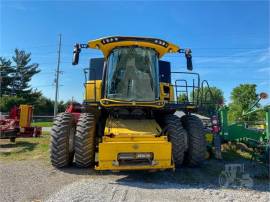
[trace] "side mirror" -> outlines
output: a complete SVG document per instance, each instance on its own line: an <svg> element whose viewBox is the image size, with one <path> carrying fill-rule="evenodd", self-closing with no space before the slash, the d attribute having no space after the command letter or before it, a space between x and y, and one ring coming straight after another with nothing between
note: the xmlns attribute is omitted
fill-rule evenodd
<svg viewBox="0 0 270 202"><path fill-rule="evenodd" d="M80 45L81 44L75 44L74 47L73 52L73 56L72 65L77 65L79 61L79 55L81 50Z"/></svg>
<svg viewBox="0 0 270 202"><path fill-rule="evenodd" d="M192 53L191 49L185 49L185 55L187 63L187 69L191 71L193 70L192 58L192 54L190 53Z"/></svg>

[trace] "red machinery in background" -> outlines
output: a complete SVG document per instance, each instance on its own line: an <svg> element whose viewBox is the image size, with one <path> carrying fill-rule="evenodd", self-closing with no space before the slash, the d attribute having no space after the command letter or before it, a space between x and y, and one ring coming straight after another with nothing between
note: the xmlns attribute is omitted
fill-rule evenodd
<svg viewBox="0 0 270 202"><path fill-rule="evenodd" d="M32 106L28 105L20 105L19 107L17 106L12 107L7 118L2 116L1 118L0 116L0 139L10 139L10 141L14 142L16 138L21 137L38 137L41 135L42 129L41 127L32 127L31 125L33 110Z"/></svg>
<svg viewBox="0 0 270 202"><path fill-rule="evenodd" d="M65 111L66 112L71 113L74 117L77 124L79 118L82 111L82 105L80 103L76 102L70 102L67 107Z"/></svg>

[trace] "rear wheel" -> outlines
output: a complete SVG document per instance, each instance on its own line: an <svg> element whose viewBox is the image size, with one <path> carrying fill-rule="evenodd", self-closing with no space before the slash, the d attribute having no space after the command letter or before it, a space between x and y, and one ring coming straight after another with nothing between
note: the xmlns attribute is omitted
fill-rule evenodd
<svg viewBox="0 0 270 202"><path fill-rule="evenodd" d="M166 136L167 134L169 140L172 144L172 150L173 160L176 167L176 168L181 166L183 162L184 158L184 154L187 147L187 136L186 132L181 123L181 122L180 118L174 115L167 115L164 121L165 123L164 128L165 126Z"/></svg>
<svg viewBox="0 0 270 202"><path fill-rule="evenodd" d="M204 135L204 127L202 121L197 117L193 115L186 115L181 118L184 127L187 131L188 135L188 148L185 159L189 165L194 166L196 166L202 163L205 158L206 151L206 147Z"/></svg>
<svg viewBox="0 0 270 202"><path fill-rule="evenodd" d="M93 166L95 162L95 141L96 125L95 116L91 113L82 113L79 119L77 124L77 128L75 138L75 162L77 166L82 167L86 167Z"/></svg>
<svg viewBox="0 0 270 202"><path fill-rule="evenodd" d="M72 163L74 155L74 137L76 128L76 124L73 115L69 113L61 113L56 116L51 132L51 133L50 156L52 165L59 168L66 166Z"/></svg>

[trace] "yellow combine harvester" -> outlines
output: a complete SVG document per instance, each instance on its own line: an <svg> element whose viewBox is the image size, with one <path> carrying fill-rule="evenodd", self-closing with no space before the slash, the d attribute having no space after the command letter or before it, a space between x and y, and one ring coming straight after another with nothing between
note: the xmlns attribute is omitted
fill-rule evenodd
<svg viewBox="0 0 270 202"><path fill-rule="evenodd" d="M90 59L89 78L85 83L85 98L83 104L83 111L77 121L71 113L62 113L57 115L52 129L51 144L51 161L54 166L59 167L67 166L74 161L80 167L93 167L97 170L132 170L155 169L171 169L181 166L184 162L191 165L198 165L203 161L206 150L202 121L195 116L190 114L198 109L195 103L186 101L179 102L175 88L171 81L171 73L170 63L160 60L166 53L184 53L186 57L188 70L192 70L191 49L184 50L175 45L163 40L152 38L113 36L90 41L86 44L76 44L74 48L73 65L77 65L79 60L79 54L82 48L100 49L105 57ZM186 113L181 119L174 114L177 109Z"/></svg>

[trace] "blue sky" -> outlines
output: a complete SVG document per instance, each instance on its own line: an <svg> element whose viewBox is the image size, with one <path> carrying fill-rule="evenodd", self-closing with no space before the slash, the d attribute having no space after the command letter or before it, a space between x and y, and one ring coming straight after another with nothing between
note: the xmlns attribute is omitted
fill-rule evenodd
<svg viewBox="0 0 270 202"><path fill-rule="evenodd" d="M63 100L69 100L72 96L81 102L83 96L83 87L84 77L82 69L88 65L89 58L101 56L101 52L94 50L85 50L82 54L79 66L71 66L73 43L78 42L84 43L89 40L111 35L146 36L161 38L184 47L190 47L193 51L194 72L200 73L202 78L208 80L210 84L223 90L227 102L232 88L242 83L254 83L258 85L258 92L264 91L270 93L269 6L269 1L170 1L151 1L147 2L141 1L75 1L11 1L1 0L1 30L0 55L10 59L15 48L20 48L32 53L32 61L40 64L41 73L35 76L31 82L32 86L42 91L45 96L54 98L54 88L53 83L57 57L58 34L62 32L62 55L61 60L60 91L59 97ZM174 71L185 71L185 61L183 56L177 55L169 55L163 59L171 60Z"/></svg>

